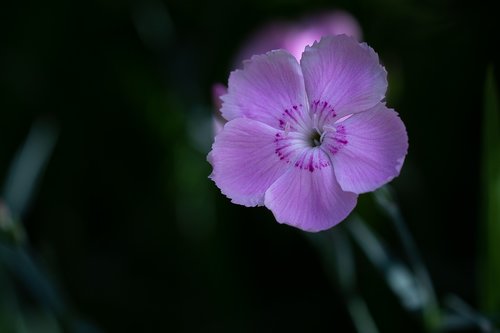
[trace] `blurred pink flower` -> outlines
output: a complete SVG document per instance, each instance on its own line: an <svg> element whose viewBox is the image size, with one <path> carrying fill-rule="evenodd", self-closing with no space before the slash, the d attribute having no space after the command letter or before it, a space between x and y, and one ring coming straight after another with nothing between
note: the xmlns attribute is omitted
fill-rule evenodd
<svg viewBox="0 0 500 333"><path fill-rule="evenodd" d="M260 29L249 38L241 49L236 58L236 63L238 67L241 62L257 54L262 54L274 49L284 49L291 53L295 58L299 59L306 46L311 45L316 41L319 41L323 36L344 34L353 37L358 41L362 41L362 31L360 25L354 17L345 11L335 11L307 16L297 22L277 22L269 24Z"/></svg>

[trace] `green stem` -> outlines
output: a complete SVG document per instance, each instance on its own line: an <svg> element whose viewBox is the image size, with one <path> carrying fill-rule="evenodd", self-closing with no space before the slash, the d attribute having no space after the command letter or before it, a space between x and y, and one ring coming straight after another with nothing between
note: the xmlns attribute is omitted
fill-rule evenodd
<svg viewBox="0 0 500 333"><path fill-rule="evenodd" d="M479 240L480 251L479 262L479 298L482 310L491 315L500 314L500 195L500 105L497 86L495 82L493 67L490 67L487 72L484 95L484 107L482 124L481 175L480 227Z"/></svg>

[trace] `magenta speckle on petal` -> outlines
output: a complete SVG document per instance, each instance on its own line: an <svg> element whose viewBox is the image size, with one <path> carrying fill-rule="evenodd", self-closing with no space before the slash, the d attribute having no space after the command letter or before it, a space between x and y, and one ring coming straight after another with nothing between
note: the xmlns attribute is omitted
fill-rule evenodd
<svg viewBox="0 0 500 333"><path fill-rule="evenodd" d="M297 120L293 114L290 110L286 109L285 112L286 115L292 120L296 123L297 123Z"/></svg>
<svg viewBox="0 0 500 333"><path fill-rule="evenodd" d="M285 108L281 114L278 120L279 126L278 126L281 130L290 131L296 131L304 128L304 118L309 116L304 112L302 103L298 105L293 105L289 108Z"/></svg>
<svg viewBox="0 0 500 333"><path fill-rule="evenodd" d="M314 165L313 157L311 154L309 162L309 171L312 172L313 172L315 168Z"/></svg>
<svg viewBox="0 0 500 333"><path fill-rule="evenodd" d="M328 167L331 165L327 157L322 153L316 149L312 149L302 153L298 158L294 164L294 167L301 170L312 172Z"/></svg>
<svg viewBox="0 0 500 333"><path fill-rule="evenodd" d="M347 140L340 138L336 138L338 137L334 138L335 141L339 143L344 145L347 144Z"/></svg>
<svg viewBox="0 0 500 333"><path fill-rule="evenodd" d="M342 148L348 144L346 129L344 125L338 125L335 127L335 131L333 131L327 134L327 141L326 145L331 153L333 155L337 154Z"/></svg>
<svg viewBox="0 0 500 333"><path fill-rule="evenodd" d="M280 133L276 133L274 141L275 145L275 149L274 151L275 153L278 157L280 161L284 161L286 163L290 163L290 158L289 158L292 154L294 150L293 144L291 139L284 136Z"/></svg>
<svg viewBox="0 0 500 333"><path fill-rule="evenodd" d="M319 121L323 123L332 121L337 115L333 107L328 103L329 102L316 100L311 103L311 108L310 110L311 114L316 116L318 120Z"/></svg>

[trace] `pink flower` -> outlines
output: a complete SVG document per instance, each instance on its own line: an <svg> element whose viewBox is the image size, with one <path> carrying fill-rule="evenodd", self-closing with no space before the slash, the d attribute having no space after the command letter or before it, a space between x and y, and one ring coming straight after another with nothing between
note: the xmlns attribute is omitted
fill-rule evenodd
<svg viewBox="0 0 500 333"><path fill-rule="evenodd" d="M304 17L298 21L290 22L275 22L265 25L253 34L241 49L236 58L236 63L239 65L243 60L247 59L256 54L260 54L277 49L284 49L288 51L299 60L306 46L311 45L316 41L319 41L323 36L344 34L353 37L358 40L362 40L362 31L360 26L356 19L347 12L339 10L335 11L318 13Z"/></svg>
<svg viewBox="0 0 500 333"><path fill-rule="evenodd" d="M213 167L211 178L221 190L233 203L249 206L264 205L272 211L277 221L308 231L318 231L328 229L343 220L355 207L358 194L374 190L398 176L407 152L408 142L405 127L396 112L386 107L383 101L387 87L386 72L379 62L377 54L368 46L344 35L326 37L306 48L299 63L289 52L279 50L256 56L245 62L244 69L232 72L229 79L228 92L223 98L222 115L228 121L216 138L208 158Z"/></svg>

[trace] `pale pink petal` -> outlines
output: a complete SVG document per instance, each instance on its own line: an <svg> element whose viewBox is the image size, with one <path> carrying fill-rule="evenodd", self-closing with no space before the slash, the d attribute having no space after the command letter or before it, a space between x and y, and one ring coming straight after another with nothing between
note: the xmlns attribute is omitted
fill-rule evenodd
<svg viewBox="0 0 500 333"><path fill-rule="evenodd" d="M299 110L301 118L307 116L306 109L307 101L301 69L296 59L286 51L279 50L269 52L263 55L254 56L251 60L247 61L243 70L237 70L232 72L229 79L228 92L223 98L222 114L228 121L240 117L244 117L260 121L276 128L280 128L280 123L285 115L285 111L293 109Z"/></svg>
<svg viewBox="0 0 500 333"><path fill-rule="evenodd" d="M312 148L304 152L294 165L269 188L265 195L265 206L271 210L278 222L288 224L306 231L319 231L327 229L337 224L347 217L356 205L357 195L353 193L343 191L336 181L332 167L327 155L319 148Z"/></svg>
<svg viewBox="0 0 500 333"><path fill-rule="evenodd" d="M221 97L227 93L227 87L224 85L220 83L216 83L212 85L212 101L216 114L220 117L222 117L221 113L220 115L220 110L222 106L222 102Z"/></svg>
<svg viewBox="0 0 500 333"><path fill-rule="evenodd" d="M227 197L234 203L250 206L263 205L264 193L275 180L282 175L290 164L286 158L282 158L284 154L289 155L286 149L279 149L286 141L278 138L281 132L257 121L245 118L238 118L225 124L224 128L216 137L208 158L213 167L213 171L210 177Z"/></svg>
<svg viewBox="0 0 500 333"><path fill-rule="evenodd" d="M218 134L223 129L224 125L227 121L223 118L220 110L222 106L221 96L227 93L227 87L220 83L216 83L212 85L212 101L214 108L214 114L212 123L213 123L212 127L214 136Z"/></svg>
<svg viewBox="0 0 500 333"><path fill-rule="evenodd" d="M336 115L340 117L348 114L360 112L372 107L381 101L384 97L387 87L386 71L380 64L377 54L368 45L358 43L354 38L343 35L322 38L320 42L315 44L311 47L307 47L302 56L301 63L307 95L312 106L315 103L328 103L333 109Z"/></svg>
<svg viewBox="0 0 500 333"><path fill-rule="evenodd" d="M322 146L330 154L336 177L343 190L358 193L372 191L388 182L398 175L404 161L408 147L408 139L405 127L397 113L381 103L366 112L355 114L343 121L334 125L335 129L326 133Z"/></svg>
<svg viewBox="0 0 500 333"><path fill-rule="evenodd" d="M226 122L226 121L216 116L213 116L212 119L212 130L213 136L214 136L220 133L224 127L224 125Z"/></svg>

